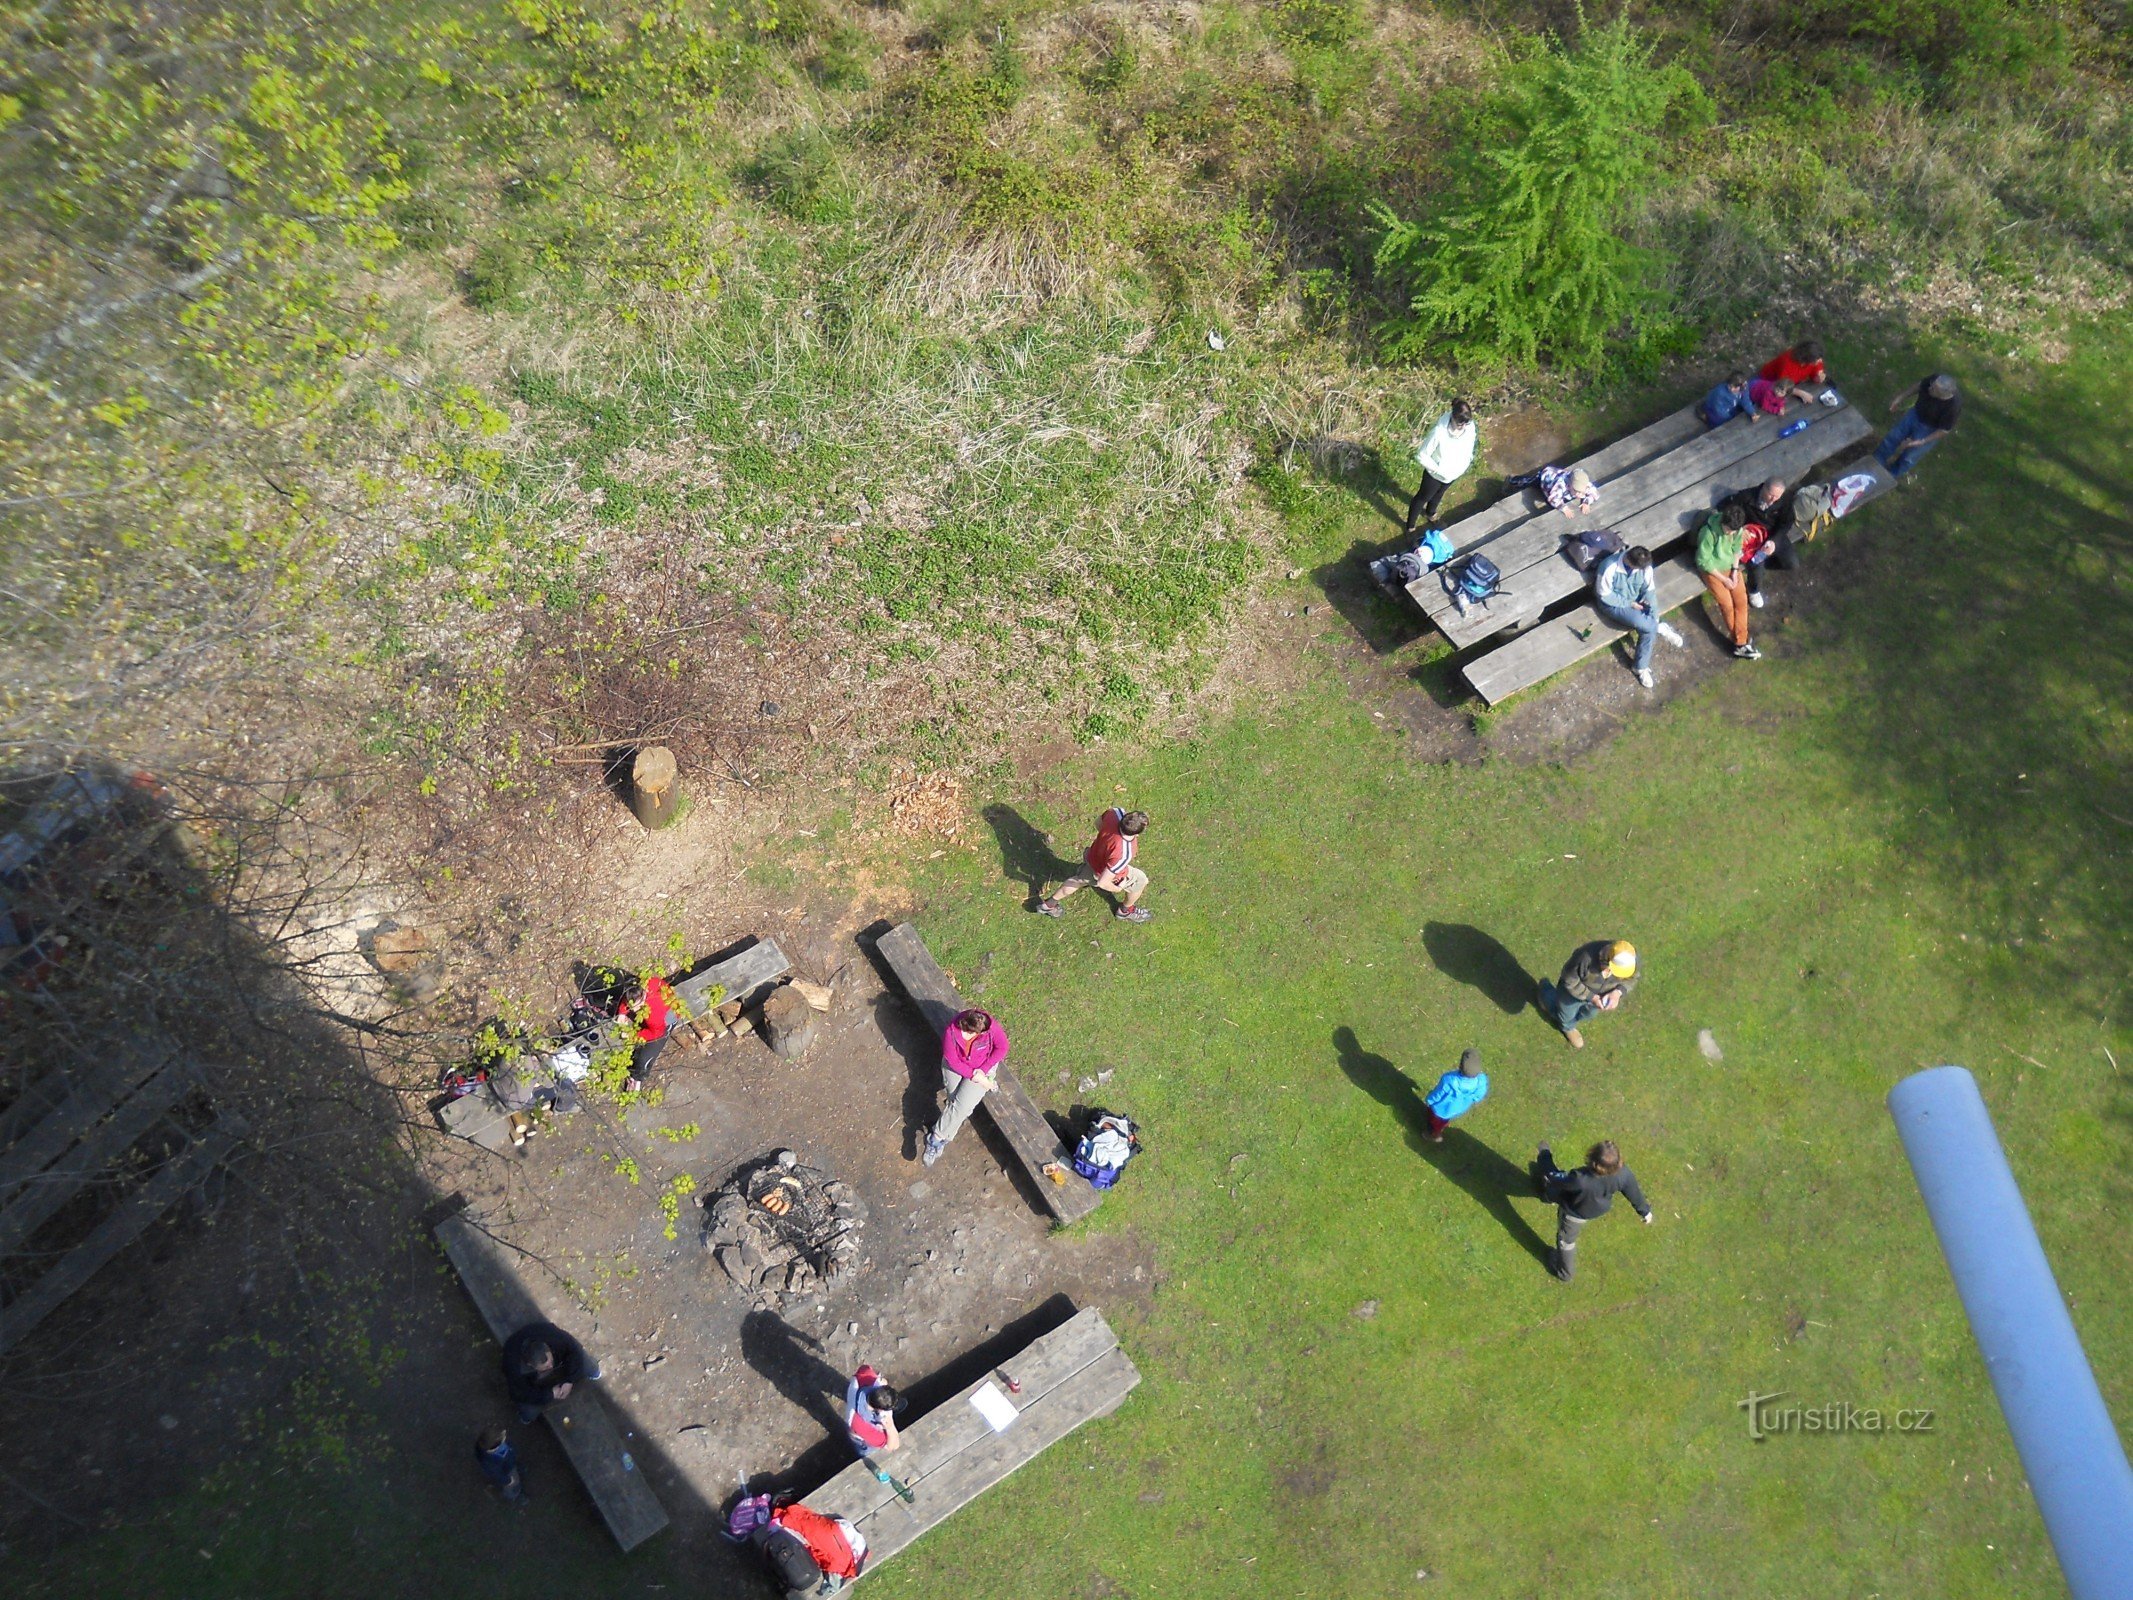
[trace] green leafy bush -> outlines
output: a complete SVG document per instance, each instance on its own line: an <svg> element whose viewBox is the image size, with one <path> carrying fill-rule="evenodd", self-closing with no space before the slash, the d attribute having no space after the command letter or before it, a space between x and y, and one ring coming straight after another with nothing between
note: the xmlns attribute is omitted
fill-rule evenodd
<svg viewBox="0 0 2133 1600"><path fill-rule="evenodd" d="M1549 38L1514 62L1502 85L1485 102L1449 209L1428 220L1404 220L1379 201L1371 210L1384 230L1375 262L1405 297L1407 310L1381 329L1388 355L1408 359L1432 350L1483 367L1547 359L1572 368L1597 369L1630 356L1667 332L1669 320L1657 297L1659 258L1626 237L1629 223L1662 186L1661 145L1669 125L1710 118L1710 102L1685 68L1655 63L1653 45L1624 19L1583 28L1573 48Z"/></svg>
<svg viewBox="0 0 2133 1600"><path fill-rule="evenodd" d="M841 171L830 138L817 126L804 126L775 136L741 169L744 180L779 211L796 220L813 224L845 221L852 215L853 195Z"/></svg>
<svg viewBox="0 0 2133 1600"><path fill-rule="evenodd" d="M525 261L518 249L510 241L490 240L479 245L462 278L463 291L469 303L482 310L499 309L510 305L523 289L526 279Z"/></svg>

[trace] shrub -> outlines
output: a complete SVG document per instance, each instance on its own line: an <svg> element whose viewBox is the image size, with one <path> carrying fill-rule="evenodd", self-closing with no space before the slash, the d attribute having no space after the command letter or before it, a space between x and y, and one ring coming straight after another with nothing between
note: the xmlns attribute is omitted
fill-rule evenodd
<svg viewBox="0 0 2133 1600"><path fill-rule="evenodd" d="M1659 258L1625 237L1627 226L1664 183L1659 157L1668 124L1710 118L1709 100L1684 68L1655 64L1652 44L1621 18L1583 29L1573 49L1551 38L1514 62L1502 85L1485 100L1451 208L1428 221L1405 221L1379 201L1370 208L1383 229L1376 265L1404 294L1407 310L1380 330L1389 356L1410 359L1434 348L1465 364L1486 366L1548 359L1573 368L1596 369L1637 354L1669 329L1657 295Z"/></svg>
<svg viewBox="0 0 2133 1600"><path fill-rule="evenodd" d="M826 223L847 220L852 214L852 194L841 173L831 141L821 128L810 126L784 132L771 139L741 171L746 182L782 213L801 222Z"/></svg>
<svg viewBox="0 0 2133 1600"><path fill-rule="evenodd" d="M508 241L490 240L478 246L471 262L462 275L462 290L471 305L484 310L500 309L512 303L524 287L526 272L524 260L517 247Z"/></svg>

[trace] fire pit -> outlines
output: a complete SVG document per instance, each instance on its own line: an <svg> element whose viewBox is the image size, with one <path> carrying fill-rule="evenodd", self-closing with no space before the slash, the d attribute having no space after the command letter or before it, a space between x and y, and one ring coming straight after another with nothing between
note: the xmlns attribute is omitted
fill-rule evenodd
<svg viewBox="0 0 2133 1600"><path fill-rule="evenodd" d="M866 1221L866 1205L847 1185L818 1169L801 1165L792 1151L782 1150L741 1167L705 1202L704 1246L731 1280L759 1306L778 1310L788 1298L807 1294L836 1281L862 1264L858 1236Z"/></svg>

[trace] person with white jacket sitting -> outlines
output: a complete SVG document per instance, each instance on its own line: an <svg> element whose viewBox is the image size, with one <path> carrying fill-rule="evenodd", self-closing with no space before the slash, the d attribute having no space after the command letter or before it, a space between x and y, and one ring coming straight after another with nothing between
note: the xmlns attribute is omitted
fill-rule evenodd
<svg viewBox="0 0 2133 1600"><path fill-rule="evenodd" d="M1404 535L1412 539L1421 527L1434 525L1440 503L1447 488L1470 468L1477 448L1479 434L1468 399L1455 398L1417 448L1416 459L1423 470L1421 483L1411 502L1404 523Z"/></svg>
<svg viewBox="0 0 2133 1600"><path fill-rule="evenodd" d="M1644 546L1633 546L1605 557L1594 572L1595 606L1600 615L1615 626L1632 632L1636 637L1634 668L1639 683L1648 690L1655 685L1650 668L1655 637L1663 637L1677 649L1685 644L1682 635L1659 616L1651 570L1652 556Z"/></svg>

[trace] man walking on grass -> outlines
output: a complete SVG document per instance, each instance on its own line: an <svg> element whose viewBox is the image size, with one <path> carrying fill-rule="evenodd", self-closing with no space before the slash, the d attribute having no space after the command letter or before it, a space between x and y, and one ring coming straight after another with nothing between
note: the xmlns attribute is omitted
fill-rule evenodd
<svg viewBox="0 0 2133 1600"><path fill-rule="evenodd" d="M1574 1049L1585 1045L1579 1026L1597 1012L1616 1010L1635 982L1638 966L1637 952L1629 942L1618 941L1594 941L1578 948L1565 964L1556 983L1542 981L1538 989L1541 1008L1555 1023Z"/></svg>
<svg viewBox="0 0 2133 1600"><path fill-rule="evenodd" d="M1100 818L1096 837L1084 854L1084 867L1068 878L1052 896L1041 901L1036 909L1042 914L1056 918L1064 913L1060 901L1086 887L1094 887L1109 894L1123 894L1123 903L1114 907L1115 918L1141 924L1150 920L1152 914L1137 904L1148 885L1148 876L1135 862L1139 838L1148 824L1146 813L1111 807Z"/></svg>
<svg viewBox="0 0 2133 1600"><path fill-rule="evenodd" d="M1533 1171L1542 1198L1559 1206L1557 1243L1548 1264L1554 1277L1566 1283L1574 1279L1576 1243L1586 1223L1607 1213L1617 1192L1625 1194L1646 1225L1653 1223L1653 1213L1632 1172L1624 1165L1617 1146L1613 1140L1603 1140L1589 1149L1585 1166L1568 1173L1557 1168L1549 1143L1540 1144Z"/></svg>

